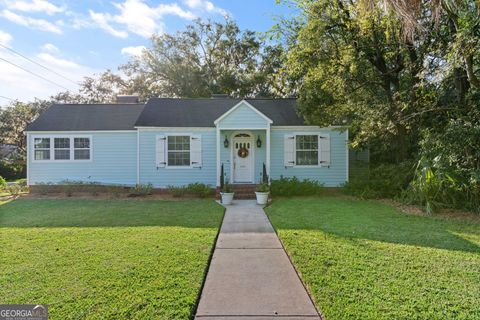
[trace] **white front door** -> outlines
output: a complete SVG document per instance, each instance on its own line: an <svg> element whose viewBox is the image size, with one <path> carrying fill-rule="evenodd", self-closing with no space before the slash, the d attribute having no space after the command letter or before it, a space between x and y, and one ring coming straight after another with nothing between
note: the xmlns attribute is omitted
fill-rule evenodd
<svg viewBox="0 0 480 320"><path fill-rule="evenodd" d="M233 183L253 183L254 162L254 158L253 151L254 153L253 139L252 137L234 137L232 142L233 178Z"/></svg>

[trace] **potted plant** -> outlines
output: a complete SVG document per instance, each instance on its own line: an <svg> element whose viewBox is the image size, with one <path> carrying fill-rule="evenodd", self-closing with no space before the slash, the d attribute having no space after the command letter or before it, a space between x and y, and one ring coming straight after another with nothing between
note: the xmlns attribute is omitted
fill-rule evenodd
<svg viewBox="0 0 480 320"><path fill-rule="evenodd" d="M228 183L225 183L221 189L220 196L221 194L221 200L222 204L229 205L231 204L233 200L234 194L232 186Z"/></svg>
<svg viewBox="0 0 480 320"><path fill-rule="evenodd" d="M267 204L270 190L268 183L262 183L257 186L255 194L256 194L257 205L258 204L263 205Z"/></svg>

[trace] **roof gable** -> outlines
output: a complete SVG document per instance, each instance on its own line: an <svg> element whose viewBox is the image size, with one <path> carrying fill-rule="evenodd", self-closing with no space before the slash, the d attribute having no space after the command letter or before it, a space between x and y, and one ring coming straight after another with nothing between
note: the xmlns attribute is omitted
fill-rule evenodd
<svg viewBox="0 0 480 320"><path fill-rule="evenodd" d="M220 127L237 128L244 128L247 123L249 127L266 127L272 123L272 120L266 116L246 101L242 100L231 108L226 112L214 121L214 124Z"/></svg>

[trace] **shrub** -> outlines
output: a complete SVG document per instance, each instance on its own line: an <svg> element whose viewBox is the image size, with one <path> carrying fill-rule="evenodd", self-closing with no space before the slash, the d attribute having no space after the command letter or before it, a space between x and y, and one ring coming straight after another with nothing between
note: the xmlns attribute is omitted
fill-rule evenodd
<svg viewBox="0 0 480 320"><path fill-rule="evenodd" d="M366 174L360 175L355 175L351 177L350 181L344 184L344 193L366 199L385 198L392 198L401 194L403 189L407 188L413 177L414 169L414 165L408 161L397 164L383 164L375 166L369 169Z"/></svg>
<svg viewBox="0 0 480 320"><path fill-rule="evenodd" d="M469 181L465 181L462 175L457 173L453 168L444 165L440 156L432 160L422 157L418 162L415 173L415 177L407 189L400 195L399 200L409 204L416 204L422 206L428 214L432 214L442 208L454 208L470 210L476 212L480 212L480 196L478 184L474 185Z"/></svg>
<svg viewBox="0 0 480 320"><path fill-rule="evenodd" d="M6 181L1 175L0 177L0 190L2 190L6 188L7 184L6 185Z"/></svg>
<svg viewBox="0 0 480 320"><path fill-rule="evenodd" d="M270 185L269 187L268 183L263 183L259 184L256 188L256 191L259 192L263 192L263 193L271 191L270 190Z"/></svg>
<svg viewBox="0 0 480 320"><path fill-rule="evenodd" d="M8 192L11 195L16 197L17 196L22 192L22 187L17 184L11 184L6 187L7 194Z"/></svg>
<svg viewBox="0 0 480 320"><path fill-rule="evenodd" d="M227 182L227 183L224 184L222 188L221 186L221 192L224 193L233 193L234 191L232 185Z"/></svg>
<svg viewBox="0 0 480 320"><path fill-rule="evenodd" d="M282 177L277 180L272 180L270 188L272 196L299 196L318 195L323 192L323 184L317 181L307 179L301 180L295 177L289 178Z"/></svg>
<svg viewBox="0 0 480 320"><path fill-rule="evenodd" d="M14 180L18 179L25 178L26 170L26 166L25 161L21 160L17 160L11 161L2 160L1 162L0 160L0 176L1 176L8 180Z"/></svg>
<svg viewBox="0 0 480 320"><path fill-rule="evenodd" d="M201 198L205 198L210 196L213 195L213 189L209 186L205 184L201 183L192 183L186 186L186 193L197 196Z"/></svg>
<svg viewBox="0 0 480 320"><path fill-rule="evenodd" d="M133 188L131 190L130 195L133 196L144 196L151 195L153 192L153 186L150 182L149 184L138 184Z"/></svg>
<svg viewBox="0 0 480 320"><path fill-rule="evenodd" d="M186 191L184 186L178 186L180 187L174 186L168 186L167 189L168 191L172 196L177 198L182 197L184 196Z"/></svg>
<svg viewBox="0 0 480 320"><path fill-rule="evenodd" d="M27 185L27 179L19 179L15 182L18 184L22 187L26 187Z"/></svg>

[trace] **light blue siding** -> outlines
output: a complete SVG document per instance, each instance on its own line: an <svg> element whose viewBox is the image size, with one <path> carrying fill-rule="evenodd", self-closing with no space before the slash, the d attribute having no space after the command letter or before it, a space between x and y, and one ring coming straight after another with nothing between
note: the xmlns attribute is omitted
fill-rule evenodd
<svg viewBox="0 0 480 320"><path fill-rule="evenodd" d="M139 173L140 183L151 183L158 188L164 188L170 185L181 186L196 182L204 183L208 185L215 186L217 178L216 163L216 133L215 128L204 130L195 130L176 128L171 131L159 130L139 130L140 152L140 160ZM282 176L317 180L329 187L339 186L347 180L347 163L346 132L327 129L285 129L271 128L271 158L270 175L271 179L278 179ZM137 132L122 132L92 132L64 133L68 135L92 135L92 161L86 162L35 162L30 159L28 164L29 180L31 184L52 182L56 183L67 179L88 182L97 182L107 184L135 185L137 180ZM293 134L306 131L314 133L330 133L331 141L331 167L284 167L284 134ZM182 133L202 136L202 168L156 168L156 135L168 135ZM263 165L266 160L266 130L242 130L253 134L255 163L254 176L254 183L260 182ZM221 130L220 141L220 163L223 163L227 179L231 182L231 143L234 130ZM226 134L230 143L230 147L224 148L223 143ZM256 141L259 136L262 141L261 148L256 147ZM32 147L33 133L29 135L29 146Z"/></svg>
<svg viewBox="0 0 480 320"><path fill-rule="evenodd" d="M214 127L208 131L191 131L185 128L185 131L166 131L158 130L139 131L140 147L140 181L142 184L151 183L157 188L164 188L171 185L176 186L182 186L196 182L204 183L213 187L216 185L216 135ZM156 168L156 135L168 135L169 133L176 134L180 133L201 135L202 141L202 168Z"/></svg>
<svg viewBox="0 0 480 320"><path fill-rule="evenodd" d="M259 183L261 180L261 175L263 171L263 165L266 161L266 130L240 130L243 132L251 134L253 138L254 158L254 162L255 166L254 171L254 183ZM224 172L226 176L226 181L233 182L231 179L231 170L232 168L231 159L232 147L233 149L232 141L233 135L235 131L231 130L221 130L221 144L220 159L220 163L224 165ZM230 143L228 148L224 148L223 143L226 135ZM263 145L259 148L255 145L259 135Z"/></svg>
<svg viewBox="0 0 480 320"><path fill-rule="evenodd" d="M224 118L217 124L217 127L222 128L234 129L255 128L267 128L268 124L267 120L244 103L238 107Z"/></svg>
<svg viewBox="0 0 480 320"><path fill-rule="evenodd" d="M30 152L29 167L29 178L30 184L43 183L57 183L66 179L70 180L88 182L96 182L107 184L135 185L136 181L136 161L137 150L136 145L137 133L134 131L130 132L110 132L106 133L96 132L71 132L65 133L65 136L84 135L88 135L92 137L91 145L92 157L92 161L84 162L78 161L58 162L52 161L44 162L32 161L33 156ZM29 147L32 147L33 136L47 136L50 134L30 134ZM54 135L61 135L59 132Z"/></svg>
<svg viewBox="0 0 480 320"><path fill-rule="evenodd" d="M286 177L296 177L301 180L306 179L318 180L328 187L336 187L346 182L347 178L347 153L346 142L347 136L345 131L340 131L328 129L300 130L276 129L273 127L271 134L271 179L279 179L281 176ZM311 132L315 134L324 133L329 133L331 140L330 146L331 150L331 163L330 167L284 167L284 138L285 134L294 134L299 132Z"/></svg>

